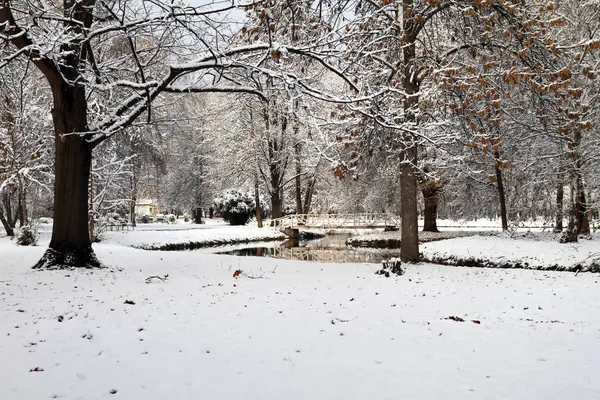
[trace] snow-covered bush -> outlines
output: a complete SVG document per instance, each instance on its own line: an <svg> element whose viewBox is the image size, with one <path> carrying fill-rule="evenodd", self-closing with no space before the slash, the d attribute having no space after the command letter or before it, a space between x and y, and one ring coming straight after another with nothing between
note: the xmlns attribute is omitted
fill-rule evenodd
<svg viewBox="0 0 600 400"><path fill-rule="evenodd" d="M17 234L17 244L23 246L31 246L36 245L39 236L36 230L27 225L22 227Z"/></svg>
<svg viewBox="0 0 600 400"><path fill-rule="evenodd" d="M224 220L228 222L232 225L244 225L254 216L256 209L255 201L252 195L248 193L243 193L236 190L231 190L224 193L219 197L214 199L213 202L216 213L222 215Z"/></svg>
<svg viewBox="0 0 600 400"><path fill-rule="evenodd" d="M147 224L151 222L151 217L148 215L143 215L139 217L138 220L139 223Z"/></svg>

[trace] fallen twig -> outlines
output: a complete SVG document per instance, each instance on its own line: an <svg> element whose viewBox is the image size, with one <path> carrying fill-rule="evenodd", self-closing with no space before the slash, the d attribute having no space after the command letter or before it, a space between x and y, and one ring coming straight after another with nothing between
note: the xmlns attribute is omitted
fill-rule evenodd
<svg viewBox="0 0 600 400"><path fill-rule="evenodd" d="M167 280L168 276L168 274L162 277L157 275L150 276L145 279L145 282L148 284L152 282L152 279L157 279L164 282L165 281Z"/></svg>

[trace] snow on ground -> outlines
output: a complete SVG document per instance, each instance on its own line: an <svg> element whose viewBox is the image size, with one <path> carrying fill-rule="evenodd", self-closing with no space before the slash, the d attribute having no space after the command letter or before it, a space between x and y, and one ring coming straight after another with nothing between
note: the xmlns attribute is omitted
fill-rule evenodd
<svg viewBox="0 0 600 400"><path fill-rule="evenodd" d="M568 268L581 264L587 264L594 260L600 260L600 233L593 234L590 239L581 239L576 243L562 244L558 242L558 236L554 234L540 234L530 233L516 238L504 236L500 237L482 236L463 237L421 244L420 250L426 258L432 260L437 258L446 259L452 257L460 259L473 259L488 260L495 264L516 263L524 264L528 263L530 268L548 269L557 266Z"/></svg>
<svg viewBox="0 0 600 400"><path fill-rule="evenodd" d="M178 244L193 243L205 245L220 245L240 241L256 241L279 240L285 239L285 235L277 230L268 227L260 228L253 226L232 226L222 223L212 221L206 224L199 225L193 224L140 224L135 230L129 231L106 232L104 235L107 242L118 243L128 246L142 248L155 248L170 244Z"/></svg>
<svg viewBox="0 0 600 400"><path fill-rule="evenodd" d="M369 245L370 243L385 242L401 242L401 231L389 231L385 232L380 230L380 231L359 234L352 237L346 242L354 246ZM447 239L464 236L471 236L481 234L489 235L495 233L487 231L479 232L468 229L462 230L454 229L456 230L445 230L441 232L427 232L419 231L419 242L427 242Z"/></svg>
<svg viewBox="0 0 600 400"><path fill-rule="evenodd" d="M0 242L0 400L43 399L221 399L457 399L591 399L600 399L600 288L597 275L517 270L476 269L427 265L408 266L405 276L388 278L373 274L379 266L371 264L320 264L264 258L223 256L188 252L152 252L130 248L111 242L95 246L98 257L112 268L102 270L34 271L29 268L42 254L45 247L19 248L4 238ZM169 279L145 284L147 276L167 274ZM258 279L232 276L237 268ZM450 321L449 316L463 318L465 322Z"/></svg>

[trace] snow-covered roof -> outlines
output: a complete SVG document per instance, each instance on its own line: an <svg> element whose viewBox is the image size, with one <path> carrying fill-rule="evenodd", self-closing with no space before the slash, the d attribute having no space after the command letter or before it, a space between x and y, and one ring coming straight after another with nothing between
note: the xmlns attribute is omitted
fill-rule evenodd
<svg viewBox="0 0 600 400"><path fill-rule="evenodd" d="M156 200L152 199L141 199L136 201L136 206L151 205L158 205Z"/></svg>

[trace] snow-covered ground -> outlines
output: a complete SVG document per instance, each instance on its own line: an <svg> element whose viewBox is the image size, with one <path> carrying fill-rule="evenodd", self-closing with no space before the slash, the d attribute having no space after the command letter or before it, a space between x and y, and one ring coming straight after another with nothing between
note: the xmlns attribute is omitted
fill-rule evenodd
<svg viewBox="0 0 600 400"><path fill-rule="evenodd" d="M277 230L266 227L260 228L251 225L247 226L233 226L214 220L209 220L207 224L139 224L135 230L128 231L108 232L104 234L105 240L110 243L117 243L128 246L140 248L157 248L170 244L186 244L193 243L199 246L207 246L224 245L230 243L247 241L254 242L273 240L282 240L287 237Z"/></svg>
<svg viewBox="0 0 600 400"><path fill-rule="evenodd" d="M514 264L518 263L523 267L535 269L570 269L580 266L586 267L593 263L600 264L600 233L595 233L588 239L581 239L576 243L562 244L558 242L558 235L549 233L545 234L531 233L513 238L503 235L498 237L488 236L478 236L454 238L437 242L423 243L420 248L425 257L430 260L438 259L479 260L489 261L493 265Z"/></svg>
<svg viewBox="0 0 600 400"><path fill-rule="evenodd" d="M264 258L223 256L189 252L150 252L117 244L118 234L106 242L95 246L99 258L111 268L102 270L34 271L29 268L45 250L44 246L21 248L4 238L0 243L0 399L168 399L446 399L600 399L600 288L598 275L516 270L474 269L423 264L408 267L405 276L389 278L374 274L378 264L322 264ZM498 249L521 251L491 237L482 252ZM145 283L146 277L168 275L168 279ZM445 246L449 240L423 246ZM245 272L237 278L232 277L237 269Z"/></svg>

